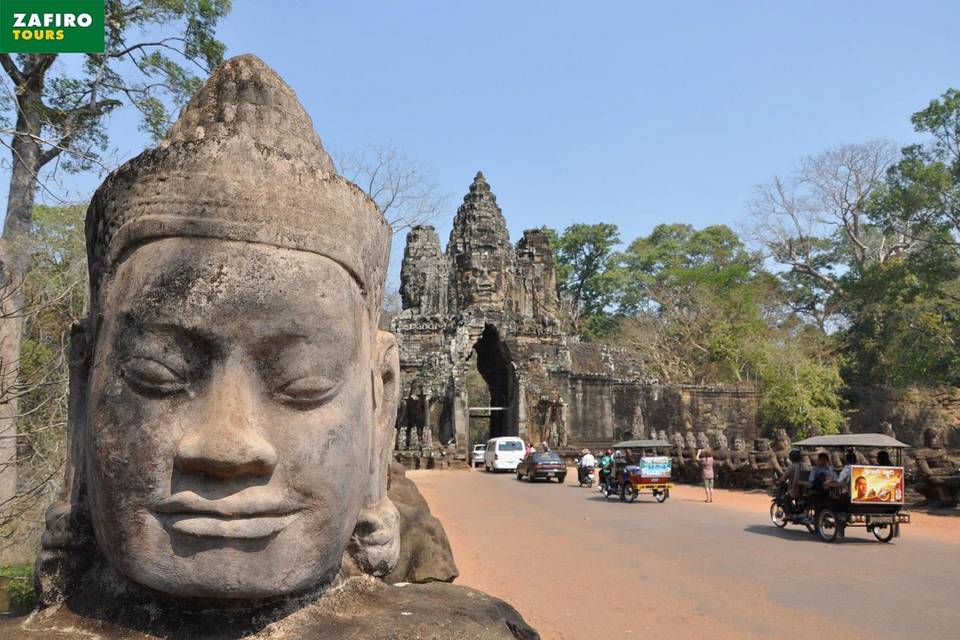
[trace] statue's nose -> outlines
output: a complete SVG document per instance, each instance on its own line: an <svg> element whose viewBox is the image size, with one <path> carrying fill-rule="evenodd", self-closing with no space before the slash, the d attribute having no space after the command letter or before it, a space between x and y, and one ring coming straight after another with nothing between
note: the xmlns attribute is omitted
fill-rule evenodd
<svg viewBox="0 0 960 640"><path fill-rule="evenodd" d="M180 472L188 474L200 473L219 478L233 478L241 476L270 476L278 462L275 449L258 429L254 384L253 377L236 370L239 366L228 366L227 372L211 382L206 400L178 445L175 463Z"/></svg>

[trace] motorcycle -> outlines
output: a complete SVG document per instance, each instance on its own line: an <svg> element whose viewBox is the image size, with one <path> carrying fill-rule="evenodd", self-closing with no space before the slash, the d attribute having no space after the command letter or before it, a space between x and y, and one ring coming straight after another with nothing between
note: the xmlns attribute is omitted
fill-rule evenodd
<svg viewBox="0 0 960 640"><path fill-rule="evenodd" d="M595 468L591 466L584 467L579 465L578 461L578 478L579 486L584 487L582 486L592 487L595 480Z"/></svg>
<svg viewBox="0 0 960 640"><path fill-rule="evenodd" d="M802 503L795 502L786 487L778 486L772 491L773 498L770 508L770 521L779 528L783 528L788 524L804 525L809 532L813 533L816 529L813 516L804 507Z"/></svg>

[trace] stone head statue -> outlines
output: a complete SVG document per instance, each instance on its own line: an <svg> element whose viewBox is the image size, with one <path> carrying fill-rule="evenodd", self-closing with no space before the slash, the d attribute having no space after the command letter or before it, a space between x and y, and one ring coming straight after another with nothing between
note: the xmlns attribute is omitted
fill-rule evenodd
<svg viewBox="0 0 960 640"><path fill-rule="evenodd" d="M658 439L658 435L656 430L655 429L651 429L649 434L649 438L652 440L656 440Z"/></svg>
<svg viewBox="0 0 960 640"><path fill-rule="evenodd" d="M791 448L792 444L791 440L785 429L780 428L775 431L776 443L776 449L780 451L785 451Z"/></svg>
<svg viewBox="0 0 960 640"><path fill-rule="evenodd" d="M274 72L253 56L240 56L220 65L190 102L159 148L148 150L111 174L92 198L86 221L91 310L81 332L71 405L71 452L67 481L70 522L90 521L96 540L82 552L95 555L132 582L179 598L262 599L324 587L336 576L345 558L375 576L389 572L399 553L398 512L386 496L387 465L396 432L398 359L393 335L377 329L391 230L373 202L358 187L339 177L295 94Z"/></svg>
<svg viewBox="0 0 960 640"><path fill-rule="evenodd" d="M699 432L696 436L698 448L710 448L710 444L708 436L705 432Z"/></svg>
<svg viewBox="0 0 960 640"><path fill-rule="evenodd" d="M672 432L670 441L675 448L679 449L683 449L685 445L683 435L678 432Z"/></svg>
<svg viewBox="0 0 960 640"><path fill-rule="evenodd" d="M894 429L892 425L889 421L882 421L880 425L880 432L883 434L896 439L896 434Z"/></svg>
<svg viewBox="0 0 960 640"><path fill-rule="evenodd" d="M722 431L718 431L715 436L716 444L716 448L720 450L725 450L729 448L728 439Z"/></svg>
<svg viewBox="0 0 960 640"><path fill-rule="evenodd" d="M737 435L734 439L734 446L733 448L735 451L742 452L746 450L745 442L741 436Z"/></svg>
<svg viewBox="0 0 960 640"><path fill-rule="evenodd" d="M926 448L942 448L944 445L943 433L941 429L936 427L927 427L922 431L923 446Z"/></svg>
<svg viewBox="0 0 960 640"><path fill-rule="evenodd" d="M697 448L697 440L692 432L688 431L685 435L685 444L687 448L693 449Z"/></svg>
<svg viewBox="0 0 960 640"><path fill-rule="evenodd" d="M754 450L764 452L771 450L771 443L769 439L765 438L758 438L754 440Z"/></svg>

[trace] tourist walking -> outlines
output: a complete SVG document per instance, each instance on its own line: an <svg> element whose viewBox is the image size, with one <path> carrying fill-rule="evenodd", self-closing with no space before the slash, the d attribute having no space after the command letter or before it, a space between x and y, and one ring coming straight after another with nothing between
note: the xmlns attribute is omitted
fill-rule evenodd
<svg viewBox="0 0 960 640"><path fill-rule="evenodd" d="M697 449L696 458L700 465L702 476L706 497L705 502L713 502L714 476L714 460L711 449L708 447L705 449Z"/></svg>

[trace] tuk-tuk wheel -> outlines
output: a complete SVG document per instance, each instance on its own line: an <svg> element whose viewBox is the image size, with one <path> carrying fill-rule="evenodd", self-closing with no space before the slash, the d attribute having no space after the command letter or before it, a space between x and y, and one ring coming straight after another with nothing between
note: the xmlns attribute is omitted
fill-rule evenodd
<svg viewBox="0 0 960 640"><path fill-rule="evenodd" d="M887 543L891 542L895 536L896 530L895 531L896 524L879 524L877 525L872 525L872 532L877 539L882 542Z"/></svg>
<svg viewBox="0 0 960 640"><path fill-rule="evenodd" d="M655 498L659 503L663 503L669 496L669 491L666 489L662 490L658 490L654 492Z"/></svg>
<svg viewBox="0 0 960 640"><path fill-rule="evenodd" d="M830 509L824 509L818 513L816 521L817 532L822 540L826 542L834 542L837 538L839 531L839 524L836 514Z"/></svg>
<svg viewBox="0 0 960 640"><path fill-rule="evenodd" d="M633 484L628 482L624 486L621 493L621 499L625 500L626 502L631 503L636 499L637 495L637 491Z"/></svg>

